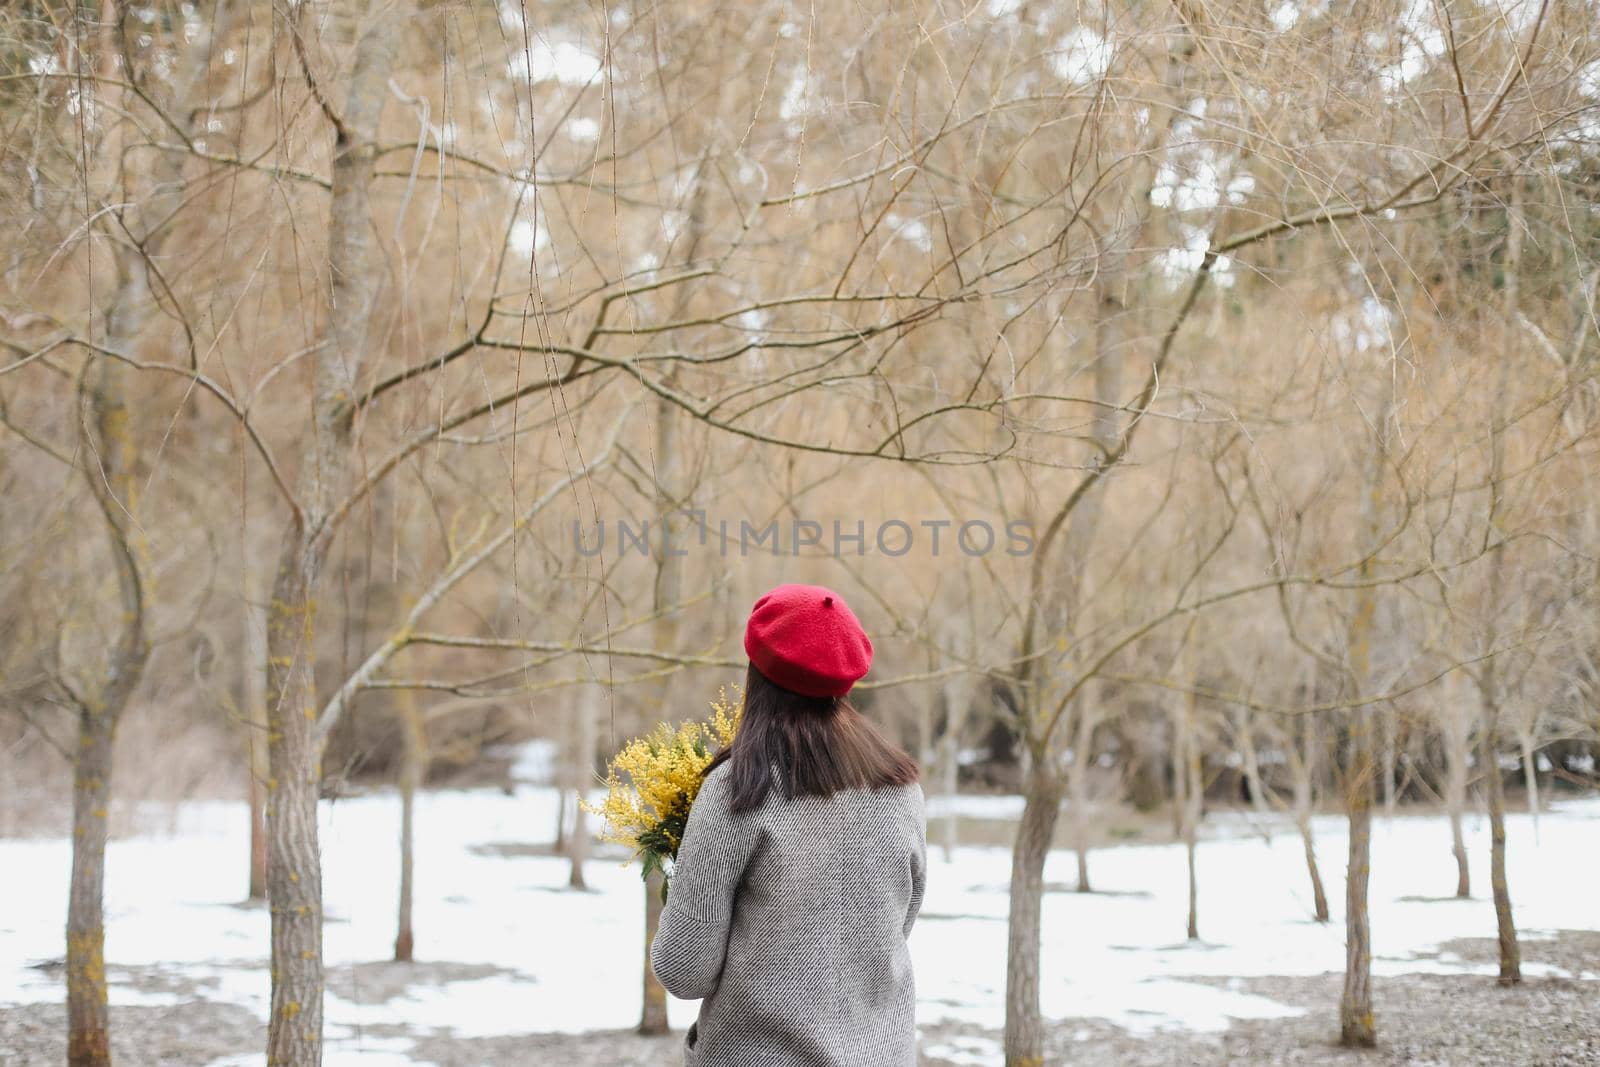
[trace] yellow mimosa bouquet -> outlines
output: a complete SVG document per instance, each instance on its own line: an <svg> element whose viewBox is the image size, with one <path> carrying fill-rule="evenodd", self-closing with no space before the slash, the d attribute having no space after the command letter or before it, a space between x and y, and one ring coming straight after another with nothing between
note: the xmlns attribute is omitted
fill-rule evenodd
<svg viewBox="0 0 1600 1067"><path fill-rule="evenodd" d="M706 768L718 751L733 741L742 709L742 700L729 700L725 689L719 689L718 698L710 703L713 714L709 720L659 724L649 733L631 741L608 763L606 797L598 807L586 805L586 809L603 818L606 827L600 838L623 845L643 860L643 878L658 870L667 878L669 861L675 859L692 805L700 789Z"/></svg>

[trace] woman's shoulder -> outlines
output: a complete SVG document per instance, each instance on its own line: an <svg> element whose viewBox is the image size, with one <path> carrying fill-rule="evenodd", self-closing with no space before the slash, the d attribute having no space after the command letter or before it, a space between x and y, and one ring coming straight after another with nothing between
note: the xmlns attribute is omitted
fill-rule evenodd
<svg viewBox="0 0 1600 1067"><path fill-rule="evenodd" d="M855 824L862 832L876 835L881 843L888 839L913 841L925 833L926 820L924 793L919 783L912 782L848 790L840 795L852 810Z"/></svg>
<svg viewBox="0 0 1600 1067"><path fill-rule="evenodd" d="M705 809L704 818L714 818L724 822L750 822L766 804L740 811L734 811L735 783L732 761L723 761L710 769L705 775L693 806Z"/></svg>
<svg viewBox="0 0 1600 1067"><path fill-rule="evenodd" d="M857 805L881 811L892 811L919 820L925 819L925 798L921 783L915 781L905 784L892 784L846 790L840 795L851 797Z"/></svg>
<svg viewBox="0 0 1600 1067"><path fill-rule="evenodd" d="M713 767L705 774L695 801L697 805L704 802L709 806L714 806L725 811L729 808L731 796L731 762L725 761Z"/></svg>
<svg viewBox="0 0 1600 1067"><path fill-rule="evenodd" d="M926 800L923 788L919 780L902 785L888 787L886 791L891 792L900 806L918 820L925 820Z"/></svg>
<svg viewBox="0 0 1600 1067"><path fill-rule="evenodd" d="M891 799L898 803L913 804L920 807L924 804L924 792L920 779L905 783L890 783L874 787L869 791L875 796L886 799Z"/></svg>

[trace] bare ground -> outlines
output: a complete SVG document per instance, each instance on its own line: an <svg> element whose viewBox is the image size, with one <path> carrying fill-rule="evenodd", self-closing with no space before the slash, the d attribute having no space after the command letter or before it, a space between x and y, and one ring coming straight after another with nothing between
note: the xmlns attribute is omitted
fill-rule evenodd
<svg viewBox="0 0 1600 1067"><path fill-rule="evenodd" d="M1513 1064L1531 1067L1600 1067L1600 980L1555 976L1531 977L1517 987L1501 988L1492 977L1413 974L1374 981L1381 1044L1375 1051L1343 1051L1334 1044L1340 975L1307 978L1187 979L1199 983L1224 984L1307 1010L1298 1018L1242 1021L1219 1035L1167 1030L1141 1038L1098 1019L1068 1019L1052 1025L1048 1050L1050 1063L1105 1067L1220 1067L1243 1064L1280 1064L1301 1067L1483 1067ZM649 1039L624 1030L573 1035L533 1034L467 1039L395 1025L366 1028L361 1037L391 1048L384 1039L412 1039L412 1058L444 1067L547 1067L583 1064L598 1067L676 1067L681 1034ZM263 1026L239 1007L198 999L177 1006L113 1008L113 1050L118 1067L199 1067L221 1056L264 1047ZM0 1067L44 1067L64 1062L64 1009L56 1004L0 1009ZM408 987L484 977L485 968L445 963L383 964L348 969L331 977L340 995L380 1004ZM1566 931L1554 939L1524 942L1524 960L1572 976L1600 971L1600 932ZM924 1049L963 1049L959 1059L924 1054L923 1067L960 1067L997 1062L998 1033L965 1027L929 1027L924 1030ZM113 980L150 992L204 995L204 989L171 974L148 970L113 974ZM1439 952L1477 963L1494 960L1494 942L1471 938L1442 945Z"/></svg>

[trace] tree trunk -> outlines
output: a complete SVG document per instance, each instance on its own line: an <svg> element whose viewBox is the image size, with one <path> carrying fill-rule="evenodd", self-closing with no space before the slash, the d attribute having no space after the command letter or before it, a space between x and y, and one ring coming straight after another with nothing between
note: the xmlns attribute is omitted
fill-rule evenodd
<svg viewBox="0 0 1600 1067"><path fill-rule="evenodd" d="M1044 753L1034 753L1025 788L1025 801L1014 848L1009 897L1006 1000L1004 1043L1006 1067L1042 1067L1044 1031L1039 999L1039 968L1041 944L1041 919L1044 871L1061 802L1062 785L1050 770Z"/></svg>
<svg viewBox="0 0 1600 1067"><path fill-rule="evenodd" d="M1321 924L1330 921L1329 908L1316 854L1313 823L1314 811L1314 787L1317 764L1318 739L1313 714L1302 715L1302 754L1296 762L1295 793L1295 821L1302 839L1306 862L1313 894L1314 919Z"/></svg>
<svg viewBox="0 0 1600 1067"><path fill-rule="evenodd" d="M358 456L353 447L350 402L369 343L369 330L382 279L369 203L378 129L398 28L408 24L403 11L385 10L375 18L341 10L331 23L360 33L334 145L328 231L329 305L311 373L310 422L295 491L304 513L293 516L284 535L273 590L267 637L269 682L268 893L272 922L272 987L266 1060L274 1067L317 1067L321 1063L324 978L322 954L322 884L317 818L322 749L330 723L320 724L314 669L318 582L334 529L338 493Z"/></svg>
<svg viewBox="0 0 1600 1067"><path fill-rule="evenodd" d="M119 629L103 668L78 708L78 747L74 759L72 867L66 933L68 1060L70 1067L103 1067L110 1063L104 940L103 897L114 739L117 723L139 682L150 653L144 614L144 585L133 537L138 509L136 467L138 449L123 383L124 370L101 360L86 368L80 385L88 413L78 427L85 452L97 458L82 468L109 536L113 567L117 580ZM107 329L114 342L137 331L118 329L142 314L142 306L116 305Z"/></svg>
<svg viewBox="0 0 1600 1067"><path fill-rule="evenodd" d="M87 707L79 710L78 748L74 772L72 876L68 909L66 966L68 1031L68 1062L71 1067L105 1067L110 1064L107 989L104 950L103 895L115 719L104 707Z"/></svg>
<svg viewBox="0 0 1600 1067"><path fill-rule="evenodd" d="M555 831L552 849L554 854L559 855L565 854L567 847L566 827L568 810L569 792L565 785L559 780L565 776L564 770L558 766L556 770L558 781L556 788L557 798Z"/></svg>
<svg viewBox="0 0 1600 1067"><path fill-rule="evenodd" d="M1067 619L1078 625L1078 610L1083 603L1084 568L1098 529L1103 493L1098 491L1102 475L1126 456L1139 420L1122 424L1122 364L1131 357L1127 338L1132 313L1123 300L1123 289L1134 283L1126 256L1151 244L1142 238L1152 216L1151 198L1160 146L1181 110L1172 107L1167 123L1149 122L1133 157L1140 168L1128 179L1118 218L1108 228L1119 236L1100 247L1093 290L1095 327L1094 392L1101 404L1093 415L1091 470L1064 503L1053 522L1065 522L1064 560L1046 580L1049 542L1042 542L1032 557L1028 606L1024 610L1021 645L1024 667L1020 686L1028 712L1023 717L1031 764L1025 772L1024 809L1014 848L1009 906L1004 1044L1006 1067L1042 1067L1044 1032L1039 1003L1040 925L1044 871L1063 791L1054 767L1050 729L1035 735L1033 723L1039 712L1034 657L1043 628L1051 641L1066 637ZM1183 95L1182 81L1194 45L1182 20L1174 20L1168 43L1162 94L1175 101ZM1158 376L1170 348L1165 348L1150 368ZM1086 870L1080 869L1079 889L1090 888Z"/></svg>
<svg viewBox="0 0 1600 1067"><path fill-rule="evenodd" d="M414 897L415 829L414 813L416 792L424 780L428 763L428 748L425 720L417 707L414 693L408 690L400 693L397 698L402 710L401 726L403 738L402 765L398 782L401 804L399 899L394 959L398 962L413 962L414 956L413 901Z"/></svg>
<svg viewBox="0 0 1600 1067"><path fill-rule="evenodd" d="M1077 893L1091 893L1092 889L1089 873L1090 825L1090 775L1095 724L1098 710L1080 706L1076 718L1073 757L1067 768L1067 783L1070 800L1072 835L1077 867Z"/></svg>
<svg viewBox="0 0 1600 1067"><path fill-rule="evenodd" d="M585 685L580 687L574 707L573 749L570 760L575 812L568 850L570 863L569 888L581 890L587 889L584 873L584 866L589 850L588 814L583 803L592 772L592 767L597 740L599 702L596 698L599 692L598 685Z"/></svg>
<svg viewBox="0 0 1600 1067"><path fill-rule="evenodd" d="M1340 1009L1342 1046L1375 1047L1376 1028L1372 1002L1371 975L1372 946L1368 900L1371 854L1371 821L1375 780L1378 770L1372 706L1360 702L1371 689L1371 656L1377 609L1373 552L1379 535L1387 442L1396 402L1392 378L1384 383L1384 393L1365 456L1364 484L1360 504L1361 543L1369 553L1357 570L1361 582L1347 632L1348 672L1346 690L1356 703L1348 710L1349 723L1343 792L1348 821L1346 916L1346 972Z"/></svg>
<svg viewBox="0 0 1600 1067"><path fill-rule="evenodd" d="M247 891L247 902L266 902L266 874L267 856L265 768L266 761L264 740L258 739L252 743L249 761L248 805L249 809L249 869ZM258 763L263 769L258 771Z"/></svg>
<svg viewBox="0 0 1600 1067"><path fill-rule="evenodd" d="M275 584L269 627L268 757L270 766L266 818L268 833L268 897L271 920L271 993L267 1061L275 1067L317 1067L321 1061L323 999L321 866L317 810L321 771L315 720L318 708L312 671L314 612L311 590L322 561L314 546L292 535Z"/></svg>
<svg viewBox="0 0 1600 1067"><path fill-rule="evenodd" d="M1076 891L1080 893L1092 893L1092 887L1089 875L1088 859L1089 851L1087 843L1088 828L1085 816L1080 808L1075 808L1074 817L1075 850L1077 873Z"/></svg>
<svg viewBox="0 0 1600 1067"><path fill-rule="evenodd" d="M1445 767L1443 797L1450 825L1452 840L1452 852L1457 868L1456 898L1467 899L1471 894L1470 872L1463 830L1463 818L1467 800L1470 725L1448 694L1446 700L1452 706L1441 721L1441 729Z"/></svg>
<svg viewBox="0 0 1600 1067"><path fill-rule="evenodd" d="M941 791L946 799L946 810L941 822L941 845L945 863L951 863L958 843L959 817L956 808L956 801L959 794L959 758L961 741L972 694L971 676L960 674L947 679L944 684L946 720L941 746Z"/></svg>
<svg viewBox="0 0 1600 1067"><path fill-rule="evenodd" d="M1305 857L1313 894L1314 920L1319 923L1327 923L1330 919L1330 911L1315 851L1315 841L1310 817L1297 818L1297 825L1302 839Z"/></svg>
<svg viewBox="0 0 1600 1067"><path fill-rule="evenodd" d="M638 1032L647 1035L658 1035L667 1033L670 1029L667 1011L666 991L655 978L649 962L649 948L657 932L663 905L662 896L662 874L655 870L644 882L646 927L645 936L644 970L645 978L643 1005Z"/></svg>
<svg viewBox="0 0 1600 1067"><path fill-rule="evenodd" d="M102 673L86 685L78 707L78 747L74 757L72 866L66 929L67 1055L68 1067L105 1067L110 1064L103 902L111 782L116 727L140 680L151 653L145 615L145 588L139 549L139 442L124 380L131 372L98 355L84 369L78 384L81 409L78 431L84 477L106 529L117 590L117 634L107 649ZM118 214L123 228L150 256L158 255L168 233L164 227L182 194L176 153L161 154L148 176L124 155L119 122L111 122L94 160L85 141L81 163L87 197L91 170L108 163L118 171L108 182L111 196L124 204ZM111 350L126 351L138 343L154 303L149 288L148 261L134 256L120 234L111 243L118 286L104 313L104 339ZM118 68L125 14L115 0L102 0L96 67L110 112L119 111L124 75ZM197 75L206 44L197 40L172 75L176 93L182 98ZM87 51L79 39L77 72L82 77ZM93 5L84 4L80 16L88 22ZM226 23L220 12L212 29Z"/></svg>
<svg viewBox="0 0 1600 1067"><path fill-rule="evenodd" d="M1345 979L1341 1004L1341 1044L1347 1047L1375 1047L1376 1030L1371 987L1371 937L1368 906L1373 758L1369 709L1361 708L1351 712L1357 721L1352 727L1350 779L1345 790L1349 829L1346 911L1347 954Z"/></svg>
<svg viewBox="0 0 1600 1067"><path fill-rule="evenodd" d="M414 781L409 773L403 773L400 785L401 810L399 895L396 939L394 947L394 961L399 962L414 962L413 900L414 884L414 812L415 790Z"/></svg>
<svg viewBox="0 0 1600 1067"><path fill-rule="evenodd" d="M1487 621L1485 644L1488 652L1479 677L1482 717L1482 761L1487 779L1487 803L1491 832L1491 884L1496 913L1500 985L1520 983L1520 955L1505 869L1506 840L1504 782L1499 763L1502 692L1494 646L1498 640L1497 623L1504 604L1505 546L1498 539L1489 550L1487 585L1484 608ZM1505 422L1511 388L1511 365L1518 348L1514 343L1523 227L1521 218L1522 184L1518 178L1511 182L1505 274L1505 316L1506 344L1500 358L1496 410L1492 419L1490 493L1486 530L1490 537L1500 536L1501 481L1505 467Z"/></svg>
<svg viewBox="0 0 1600 1067"><path fill-rule="evenodd" d="M1198 898L1197 889L1196 846L1195 833L1192 824L1188 830L1185 842L1188 880L1188 909L1186 931L1186 938L1191 941L1199 940L1197 905Z"/></svg>
<svg viewBox="0 0 1600 1067"><path fill-rule="evenodd" d="M1533 743L1533 734L1526 730L1518 730L1518 736L1527 794L1527 806L1531 817L1536 844L1539 839L1539 820L1541 808L1538 780L1537 756Z"/></svg>
<svg viewBox="0 0 1600 1067"><path fill-rule="evenodd" d="M1466 899L1471 897L1469 863L1464 841L1462 822L1462 811L1458 808L1452 807L1450 818L1452 834L1452 853L1457 865L1458 881L1455 894L1457 898Z"/></svg>
<svg viewBox="0 0 1600 1067"><path fill-rule="evenodd" d="M638 1032L649 1035L666 1034L670 1030L665 989L657 979L649 963L649 948L656 934L663 904L661 894L664 881L660 871L651 874L645 884L645 932L642 974L642 1003ZM675 525L668 513L678 506L674 499L677 471L678 443L675 428L675 413L664 399L658 406L655 466L657 485L656 503L662 514L663 529L677 529L678 533L668 535L673 544L682 544L683 525ZM653 605L657 615L655 640L658 648L676 652L678 641L678 613L675 609L682 596L681 586L682 576L681 558L663 545L657 564L653 594ZM659 687L663 707L670 707L674 693L670 676ZM695 212L691 212L691 236L699 235L694 220ZM703 197L697 192L693 199L697 204Z"/></svg>
<svg viewBox="0 0 1600 1067"><path fill-rule="evenodd" d="M243 619L245 659L241 667L245 735L247 739L248 796L250 821L248 902L265 901L267 842L265 823L266 782L268 778L266 705L267 691L264 669L266 658L265 631L266 623L254 597L247 592L243 606Z"/></svg>
<svg viewBox="0 0 1600 1067"><path fill-rule="evenodd" d="M1466 796L1466 771L1464 754L1459 753L1446 757L1452 761L1447 770L1445 797L1452 837L1452 853L1457 865L1458 882L1455 896L1464 900L1471 896L1468 856L1464 841L1463 818Z"/></svg>
<svg viewBox="0 0 1600 1067"><path fill-rule="evenodd" d="M1499 985L1511 985L1521 982L1520 949L1515 926L1506 873L1506 838L1503 776L1498 763L1498 731L1496 727L1497 711L1492 705L1486 706L1486 720L1482 750L1487 778L1488 809L1491 832L1491 883L1496 914L1499 963ZM1494 672L1486 667L1485 673L1492 679Z"/></svg>
<svg viewBox="0 0 1600 1067"><path fill-rule="evenodd" d="M1263 834L1270 835L1264 826L1271 815L1268 807L1266 787L1262 779L1258 749L1249 711L1245 709L1238 709L1235 719L1243 761L1244 780L1251 809L1263 822Z"/></svg>
<svg viewBox="0 0 1600 1067"><path fill-rule="evenodd" d="M1198 923L1197 848L1198 826L1201 817L1203 786L1200 747L1197 726L1195 679L1191 674L1189 691L1185 696L1180 714L1180 741L1176 746L1183 762L1177 777L1182 782L1183 830L1188 878L1188 909L1186 935L1191 942L1199 939Z"/></svg>
<svg viewBox="0 0 1600 1067"><path fill-rule="evenodd" d="M947 727L942 746L941 761L942 791L947 805L941 823L941 847L945 863L952 863L959 838L959 817L956 809L959 792L959 774L958 754L959 742L949 725L947 717Z"/></svg>
<svg viewBox="0 0 1600 1067"><path fill-rule="evenodd" d="M671 653L678 648L684 567L692 516L686 511L691 489L683 470L680 411L666 396L660 396L655 406L654 453L652 457L653 501L662 533L656 554L652 604L655 618L655 646ZM662 904L663 875L657 871L646 881L644 963L642 970L642 1006L638 1031L643 1034L666 1034L669 1030L665 992L649 964L649 948L658 927ZM699 253L707 230L706 209L710 176L709 155L703 155L695 170L686 225L684 256L690 261ZM686 319L692 290L685 285L675 293L670 320ZM658 687L663 708L669 708L674 700L673 676L668 676ZM664 379L669 390L677 385L678 367L669 367ZM715 108L719 114L723 103L720 95Z"/></svg>

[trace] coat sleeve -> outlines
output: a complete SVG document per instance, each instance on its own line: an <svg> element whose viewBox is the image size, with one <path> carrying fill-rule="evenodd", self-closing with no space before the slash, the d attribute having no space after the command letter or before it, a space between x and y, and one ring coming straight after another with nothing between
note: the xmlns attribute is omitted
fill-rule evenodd
<svg viewBox="0 0 1600 1067"><path fill-rule="evenodd" d="M915 831L911 852L911 893L903 930L904 936L909 936L923 903L926 883L926 826L924 797L920 787L914 785L915 805L914 817Z"/></svg>
<svg viewBox="0 0 1600 1067"><path fill-rule="evenodd" d="M650 951L651 968L664 988L678 999L701 999L715 990L723 966L732 917L734 896L760 835L753 814L735 815L729 811L726 764L707 777L692 807L670 881L669 892Z"/></svg>

